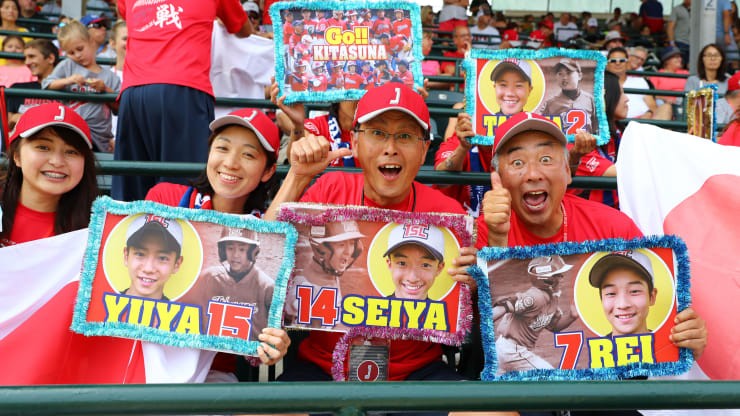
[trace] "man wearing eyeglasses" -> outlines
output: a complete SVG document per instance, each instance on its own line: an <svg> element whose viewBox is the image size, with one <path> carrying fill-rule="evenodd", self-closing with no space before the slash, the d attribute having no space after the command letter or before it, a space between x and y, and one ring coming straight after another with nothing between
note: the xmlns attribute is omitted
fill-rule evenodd
<svg viewBox="0 0 740 416"><path fill-rule="evenodd" d="M414 180L425 159L430 143L429 129L430 121L429 111L422 97L404 84L390 82L369 91L359 100L353 121L352 150L340 148L331 152L328 140L310 134L293 143L290 156L291 168L266 215L266 219L275 219L280 203L294 201L348 205L358 205L412 212L439 212L465 214L458 202ZM418 341L392 340L389 351L388 380L414 379L459 380L460 376L441 362L441 347L437 344ZM308 381L331 380L332 354L341 334L314 331L299 345L298 356L300 364L291 366L281 377L281 381ZM324 174L303 194L303 191L318 173L322 172L333 159L351 155L359 159L362 173L333 172ZM461 248L460 256L448 266L448 273L458 281L472 282L464 269L475 262L475 250L471 247Z"/></svg>

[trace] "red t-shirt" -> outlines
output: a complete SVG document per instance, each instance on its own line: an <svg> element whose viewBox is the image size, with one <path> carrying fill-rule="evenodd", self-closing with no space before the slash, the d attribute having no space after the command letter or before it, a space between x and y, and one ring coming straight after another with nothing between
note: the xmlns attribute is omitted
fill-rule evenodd
<svg viewBox="0 0 740 416"><path fill-rule="evenodd" d="M293 92L306 91L308 88L308 77L305 73L301 73L293 72L289 77L291 89Z"/></svg>
<svg viewBox="0 0 740 416"><path fill-rule="evenodd" d="M456 51L444 51L442 55L446 57L459 58L464 58L464 53L463 53ZM441 73L446 73L445 69L451 66L454 68L454 66L458 64L458 61L445 61L441 63ZM454 70L453 73L454 75Z"/></svg>
<svg viewBox="0 0 740 416"><path fill-rule="evenodd" d="M614 165L612 161L597 150L594 150L589 153L582 156L576 171L576 176L591 176L598 177L603 176L607 169ZM617 207L618 201L618 194L616 190L612 191L607 191L595 189L589 190L573 189L569 189L568 193L586 198L593 201L604 203L611 206Z"/></svg>
<svg viewBox="0 0 740 416"><path fill-rule="evenodd" d="M407 42L405 37L400 35L394 35L389 39L389 43L390 53L397 54L402 51L405 46L406 46Z"/></svg>
<svg viewBox="0 0 740 416"><path fill-rule="evenodd" d="M361 205L363 198L363 175L338 172L331 172L323 175L308 189L301 199L301 202L308 202L347 205ZM396 381L405 379L413 372L433 362L440 360L442 351L439 344L410 340L393 340L390 345L388 379ZM414 181L413 186L414 190L405 201L393 206L384 206L380 208L414 212L433 212L465 214L459 203L420 183ZM300 359L316 364L328 374L331 374L333 351L342 334L320 331L312 331L306 339L300 344L298 352ZM365 196L364 200L365 206L381 207L376 203Z"/></svg>
<svg viewBox="0 0 740 416"><path fill-rule="evenodd" d="M264 0L263 8L262 13L262 21L263 25L272 25L272 22L271 17L269 13L269 9L271 5L281 0Z"/></svg>
<svg viewBox="0 0 740 416"><path fill-rule="evenodd" d="M650 77L650 81L653 83L655 90L684 91L684 87L686 83L686 78L673 78L654 76L656 77ZM677 97L660 96L655 98L660 98L672 104L676 102ZM677 74L682 74L689 75L688 70L680 69L674 72ZM658 72L667 72L662 69Z"/></svg>
<svg viewBox="0 0 740 416"><path fill-rule="evenodd" d="M411 71L407 71L402 73L397 71L396 75L403 83L411 88L413 88L414 79L412 74Z"/></svg>
<svg viewBox="0 0 740 416"><path fill-rule="evenodd" d="M452 185L441 187L434 185L435 189L438 189L445 194L462 203L464 207L470 207L471 201L471 197L470 193L471 189L471 185ZM437 167L447 159L460 144L459 139L455 133L441 143L435 155L434 166ZM484 172L490 172L492 156L492 146L477 146L480 165ZM464 156L462 168L461 172L471 172L470 150Z"/></svg>
<svg viewBox="0 0 740 416"><path fill-rule="evenodd" d="M10 244L18 244L54 236L54 228L56 212L39 212L26 207L19 202L16 207L16 211L10 236Z"/></svg>
<svg viewBox="0 0 740 416"><path fill-rule="evenodd" d="M324 74L316 75L309 81L309 90L314 91L327 91L328 87L329 81L328 77Z"/></svg>
<svg viewBox="0 0 740 416"><path fill-rule="evenodd" d="M631 219L619 211L603 204L583 199L566 193L563 198L567 221L567 230L562 227L554 236L544 239L530 233L517 217L515 211L511 212L511 226L508 238L508 246L530 246L538 244L545 244L562 242L565 233L567 232L567 242L582 242L588 240L595 240L611 238L621 238L628 239L641 237L642 233ZM488 237L487 228L483 214L478 217L477 226L478 231L476 247L480 249L488 245Z"/></svg>
<svg viewBox="0 0 740 416"><path fill-rule="evenodd" d="M372 28L373 33L376 38L381 34L384 33L390 33L391 25L390 19L386 17L382 18L379 18L374 21Z"/></svg>
<svg viewBox="0 0 740 416"><path fill-rule="evenodd" d="M359 89L364 82L363 78L359 74L355 72L344 73L344 89Z"/></svg>
<svg viewBox="0 0 740 416"><path fill-rule="evenodd" d="M394 21L392 24L392 30L395 35L404 35L407 39L411 38L411 21L407 18L402 19Z"/></svg>
<svg viewBox="0 0 740 416"><path fill-rule="evenodd" d="M127 45L129 51L124 64L124 76L121 92L132 86L152 84L172 84L193 88L213 95L210 77L212 32L215 19L218 17L230 33L237 33L248 19L238 0L193 1L179 0L169 0L166 4L144 1L118 0L119 16L127 21L130 32Z"/></svg>
<svg viewBox="0 0 740 416"><path fill-rule="evenodd" d="M740 121L732 121L729 125L718 141L718 143L723 145L740 146Z"/></svg>
<svg viewBox="0 0 740 416"><path fill-rule="evenodd" d="M348 22L344 20L337 19L333 17L329 19L327 19L326 25L327 23L327 28L332 27L339 27L343 30L346 30Z"/></svg>

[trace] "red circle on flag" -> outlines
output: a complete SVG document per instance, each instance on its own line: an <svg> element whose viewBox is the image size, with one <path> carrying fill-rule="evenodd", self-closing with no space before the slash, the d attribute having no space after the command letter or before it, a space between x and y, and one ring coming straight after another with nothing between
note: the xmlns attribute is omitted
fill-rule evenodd
<svg viewBox="0 0 740 416"><path fill-rule="evenodd" d="M357 377L359 381L367 382L376 381L379 375L380 370L378 365L375 361L371 360L365 360L358 365L357 372Z"/></svg>

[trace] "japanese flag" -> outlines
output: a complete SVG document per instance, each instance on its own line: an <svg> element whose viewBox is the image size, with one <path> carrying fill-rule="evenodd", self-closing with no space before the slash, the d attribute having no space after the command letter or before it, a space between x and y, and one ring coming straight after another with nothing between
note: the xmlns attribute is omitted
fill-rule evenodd
<svg viewBox="0 0 740 416"><path fill-rule="evenodd" d="M635 221L644 234L677 234L687 243L691 266L691 284L692 306L706 322L709 335L708 345L698 362L701 371L692 371L691 377L718 380L740 379L740 332L737 328L740 315L740 147L724 146L693 136L633 122L628 125L623 135L617 165L620 208Z"/></svg>
<svg viewBox="0 0 740 416"><path fill-rule="evenodd" d="M70 331L73 309L78 288L80 270L87 239L87 229L0 249L0 346L0 385L61 384L154 383L200 382L206 378L214 353L191 349L170 347L127 339L108 337L87 337Z"/></svg>

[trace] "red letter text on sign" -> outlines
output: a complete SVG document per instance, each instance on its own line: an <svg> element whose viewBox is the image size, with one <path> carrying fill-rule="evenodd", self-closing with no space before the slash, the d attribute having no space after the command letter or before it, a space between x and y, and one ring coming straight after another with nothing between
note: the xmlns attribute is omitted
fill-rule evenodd
<svg viewBox="0 0 740 416"><path fill-rule="evenodd" d="M321 319L321 326L334 326L338 319L339 310L336 304L338 293L337 288L322 287L314 298L313 293L313 287L309 286L302 286L298 285L296 289L296 296L298 300L298 311L297 322L301 324L310 324L313 319Z"/></svg>
<svg viewBox="0 0 740 416"><path fill-rule="evenodd" d="M561 369L574 369L578 360L583 342L583 332L578 332L558 333L554 334L555 342L556 347L564 348L559 367Z"/></svg>

